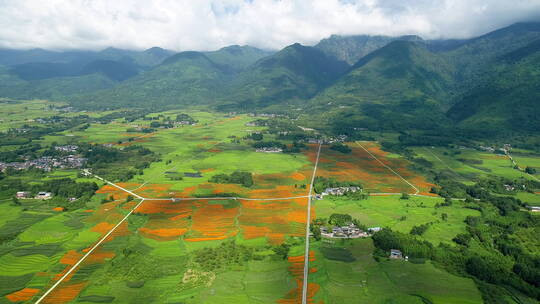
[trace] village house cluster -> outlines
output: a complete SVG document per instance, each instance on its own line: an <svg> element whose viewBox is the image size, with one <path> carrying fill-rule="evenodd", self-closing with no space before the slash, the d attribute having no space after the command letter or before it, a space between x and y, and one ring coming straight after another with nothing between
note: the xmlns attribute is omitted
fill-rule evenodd
<svg viewBox="0 0 540 304"><path fill-rule="evenodd" d="M326 137L326 136L322 138L309 138L307 139L307 143L314 144L319 144L317 143L325 144L342 143L347 141L347 135L337 135L339 136Z"/></svg>
<svg viewBox="0 0 540 304"><path fill-rule="evenodd" d="M76 145L66 145L64 146L56 146L53 148L57 151L64 152L73 153L77 151L79 147Z"/></svg>
<svg viewBox="0 0 540 304"><path fill-rule="evenodd" d="M320 194L316 194L315 198L320 200L321 198L322 200L324 196L330 195L337 196L342 196L349 192L354 193L358 191L362 191L361 187L355 186L350 186L346 187L341 187L327 188Z"/></svg>
<svg viewBox="0 0 540 304"><path fill-rule="evenodd" d="M265 113L259 113L261 114L253 113L249 113L248 116L253 117L262 117L271 118L282 117L286 117L286 115L279 114ZM232 112L234 113L235 116L236 114L236 112Z"/></svg>
<svg viewBox="0 0 540 304"><path fill-rule="evenodd" d="M181 121L175 121L173 124L176 126L193 125L195 125L198 124L194 121L183 120Z"/></svg>
<svg viewBox="0 0 540 304"><path fill-rule="evenodd" d="M369 227L366 232L362 230L353 223L350 223L344 226L334 226L331 228L321 227L321 236L329 238L356 238L367 237L376 232L380 231L383 228L379 227Z"/></svg>
<svg viewBox="0 0 540 304"><path fill-rule="evenodd" d="M341 226L342 227L335 226L331 228L331 230L325 227L321 227L321 235L325 237L332 238L355 238L366 237L370 235L353 224L351 222L349 225Z"/></svg>
<svg viewBox="0 0 540 304"><path fill-rule="evenodd" d="M59 157L55 157L47 156L38 158L33 160L29 160L22 162L0 162L0 171L4 171L9 168L16 170L24 170L32 168L36 168L41 169L45 171L50 171L54 168L82 168L88 159L74 155L69 155L67 156Z"/></svg>
<svg viewBox="0 0 540 304"><path fill-rule="evenodd" d="M278 147L264 147L262 148L258 148L257 147L256 152L273 153L279 153L283 152L283 149Z"/></svg>
<svg viewBox="0 0 540 304"><path fill-rule="evenodd" d="M51 199L52 197L52 193L50 192L46 192L42 191L38 192L35 196L32 196L31 192L25 191L20 191L16 193L16 198L19 199L39 199L44 200Z"/></svg>
<svg viewBox="0 0 540 304"><path fill-rule="evenodd" d="M349 186L347 187L342 187L326 188L324 192L322 194L323 196L328 195L342 196L348 192L354 193L355 192L363 190L360 187L356 186Z"/></svg>

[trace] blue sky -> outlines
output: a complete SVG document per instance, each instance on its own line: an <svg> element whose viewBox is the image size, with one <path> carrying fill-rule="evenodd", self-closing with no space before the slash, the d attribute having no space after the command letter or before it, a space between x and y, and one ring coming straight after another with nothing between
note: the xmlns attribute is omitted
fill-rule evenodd
<svg viewBox="0 0 540 304"><path fill-rule="evenodd" d="M348 0L93 0L0 0L0 47L25 49L38 47L49 49L102 49L110 46L131 49L143 49L155 46L176 50L212 50L232 44L249 45L269 49L278 49L296 42L309 45L333 34L345 35L366 34L393 35L416 34L426 38L469 38L520 21L540 20L540 0Z"/></svg>

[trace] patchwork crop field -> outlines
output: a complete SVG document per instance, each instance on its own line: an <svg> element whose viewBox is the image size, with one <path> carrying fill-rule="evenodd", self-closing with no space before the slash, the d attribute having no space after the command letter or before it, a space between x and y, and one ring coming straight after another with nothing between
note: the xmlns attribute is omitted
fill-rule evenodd
<svg viewBox="0 0 540 304"><path fill-rule="evenodd" d="M44 303L300 303L302 298L305 241L309 188L318 148L317 144L308 144L302 150L292 153L257 153L249 134L261 132L267 141L277 140L279 136L267 132L267 126L252 126L253 117L193 111L187 113L198 123L170 128L153 128L151 132L139 131L150 127L154 116L162 119L179 115L180 111L168 111L129 121L116 119L108 123L93 123L85 128L74 128L40 138L42 144L79 142L106 145L120 150L135 145L144 147L157 154L158 160L141 167L131 179L112 184L91 176L82 176L75 169L58 169L46 174L42 179L72 178L78 181L95 181L100 187L84 208L69 210L56 206L53 201L28 199L15 203L9 198L0 199L0 236L4 242L0 250L0 303L32 303L39 299ZM469 216L478 216L481 212L466 207L464 201L454 200L453 205L444 205L445 200L429 192L435 185L413 169L412 163L399 155L383 151L377 142L349 142L350 154L337 151L329 145L322 145L316 176L361 184L363 193L370 194L367 199L329 196L312 202L310 222L336 214L348 214L367 226L387 227L408 234L415 225L430 226L419 238L434 243L452 246L452 239L466 230L465 219ZM472 280L452 275L429 262L418 264L399 261L374 261L374 243L369 239L341 240L324 239L310 244L309 259L308 303L482 303L479 292ZM443 151L420 148L415 151L438 166L448 166L466 178L490 170L508 173L507 160L487 154L463 153L465 158L481 157L484 163L473 166L446 159ZM238 171L251 173L250 183L218 181ZM451 293L441 284L442 280L457 286ZM523 200L533 200L535 194L521 194ZM537 165L524 156L517 159ZM410 194L409 199L399 199L402 193Z"/></svg>

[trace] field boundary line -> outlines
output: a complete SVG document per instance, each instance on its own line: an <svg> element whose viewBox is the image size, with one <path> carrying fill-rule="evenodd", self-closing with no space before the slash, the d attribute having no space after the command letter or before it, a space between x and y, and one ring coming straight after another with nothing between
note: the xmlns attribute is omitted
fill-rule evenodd
<svg viewBox="0 0 540 304"><path fill-rule="evenodd" d="M130 190L131 191L135 191L141 188L147 184L149 182L144 182L144 183L140 185L135 188Z"/></svg>
<svg viewBox="0 0 540 304"><path fill-rule="evenodd" d="M305 244L304 263L303 276L302 299L302 304L307 304L308 279L309 269L309 241L311 213L311 202L314 182L316 174L322 144L320 142L319 144L316 159L310 184L308 195L308 201L307 212L306 227Z"/></svg>
<svg viewBox="0 0 540 304"><path fill-rule="evenodd" d="M416 191L413 195L417 195L420 191L419 189L407 180L404 178L390 167L385 164L380 160L376 157L369 151L360 144L361 143L356 142L356 144L362 148L365 151L373 158L382 165L393 173L405 182L410 186Z"/></svg>
<svg viewBox="0 0 540 304"><path fill-rule="evenodd" d="M173 198L145 198L145 200L154 201L165 201L169 200L174 201L182 201L205 200L232 200L255 201L270 201L287 200L303 198L308 198L308 194L303 196L286 197L270 198L255 198L233 197L195 197Z"/></svg>
<svg viewBox="0 0 540 304"><path fill-rule="evenodd" d="M126 216L120 221L106 234L76 263L51 287L34 303L39 304L45 298L68 276L100 245L133 213L146 199L142 199L135 207L130 210Z"/></svg>
<svg viewBox="0 0 540 304"><path fill-rule="evenodd" d="M466 180L470 180L471 179L467 178L459 173L457 173L454 169L450 168L446 162L441 159L430 149L426 147L423 147L424 150L428 152L432 155L449 170L454 174L452 175L459 177L457 178L462 178Z"/></svg>

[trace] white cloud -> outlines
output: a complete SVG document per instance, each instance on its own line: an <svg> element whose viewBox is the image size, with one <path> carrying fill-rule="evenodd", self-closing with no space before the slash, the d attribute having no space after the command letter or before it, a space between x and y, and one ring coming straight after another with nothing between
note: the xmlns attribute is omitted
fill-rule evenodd
<svg viewBox="0 0 540 304"><path fill-rule="evenodd" d="M375 34L392 35L417 34L425 38L463 38L478 35L518 21L529 20L540 17L540 0L371 0L245 0L22 0L0 0L0 47L11 48L97 49L113 46L119 48L142 49L157 46L175 50L210 50L233 44L247 44L259 47L277 49L295 42L311 44L332 34Z"/></svg>

